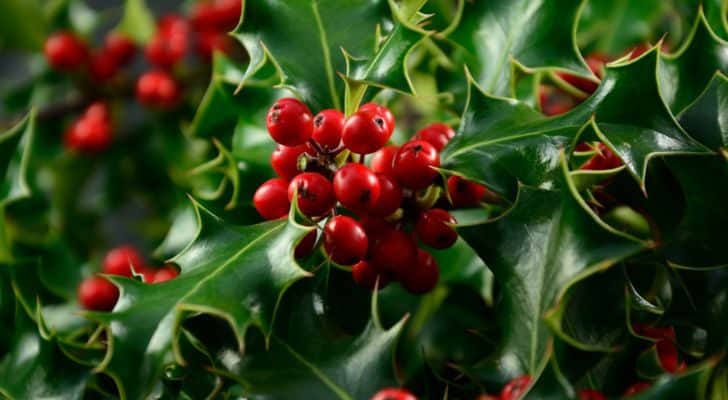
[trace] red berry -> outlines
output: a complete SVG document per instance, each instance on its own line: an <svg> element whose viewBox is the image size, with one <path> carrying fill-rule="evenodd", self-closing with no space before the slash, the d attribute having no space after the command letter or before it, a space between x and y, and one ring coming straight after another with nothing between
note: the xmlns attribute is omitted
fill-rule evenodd
<svg viewBox="0 0 728 400"><path fill-rule="evenodd" d="M444 209L433 208L429 210L422 212L419 217L416 224L416 232L418 237L424 244L437 249L443 249L451 247L456 241L458 237L457 233L452 227L457 221Z"/></svg>
<svg viewBox="0 0 728 400"><path fill-rule="evenodd" d="M268 112L266 122L268 131L273 139L278 143L287 146L295 146L304 144L311 137L313 130L313 117L307 106L299 100L292 98L284 98L275 102Z"/></svg>
<svg viewBox="0 0 728 400"><path fill-rule="evenodd" d="M543 114L547 116L557 116L566 113L572 109L575 105L573 98L567 93L555 87L544 85L539 85L539 104Z"/></svg>
<svg viewBox="0 0 728 400"><path fill-rule="evenodd" d="M327 109L320 112L314 117L313 124L314 128L313 129L312 137L322 148L330 151L338 148L340 144L345 118L344 114L335 109Z"/></svg>
<svg viewBox="0 0 728 400"><path fill-rule="evenodd" d="M242 2L239 0L217 0L215 3L217 29L224 32L230 31L236 27L239 21L242 9L241 8Z"/></svg>
<svg viewBox="0 0 728 400"><path fill-rule="evenodd" d="M189 30L187 22L185 18L179 15L173 14L167 14L162 17L158 22L157 27L157 33L165 36L182 35L186 35Z"/></svg>
<svg viewBox="0 0 728 400"><path fill-rule="evenodd" d="M351 163L344 166L337 171L333 180L333 187L337 198L341 203L345 207L355 211L364 211L369 209L376 204L380 196L381 189L378 177L363 164Z"/></svg>
<svg viewBox="0 0 728 400"><path fill-rule="evenodd" d="M418 131L415 135L413 139L423 140L433 145L438 152L442 150L453 137L454 137L455 133L453 129L444 123L433 123Z"/></svg>
<svg viewBox="0 0 728 400"><path fill-rule="evenodd" d="M422 294L427 293L434 289L439 279L439 268L433 256L425 250L418 249L418 253L416 267L405 275L401 280L402 286L411 293L416 294Z"/></svg>
<svg viewBox="0 0 728 400"><path fill-rule="evenodd" d="M168 68L173 66L184 58L188 44L188 29L186 21L181 16L172 15L168 15L159 20L156 34L152 38L147 45L145 49L145 53L150 63L162 68Z"/></svg>
<svg viewBox="0 0 728 400"><path fill-rule="evenodd" d="M526 391L531 381L531 377L528 375L525 375L515 378L507 383L503 388L500 395L502 400L516 400L521 398Z"/></svg>
<svg viewBox="0 0 728 400"><path fill-rule="evenodd" d="M665 327L658 327L650 325L638 323L633 324L633 329L638 335L653 339L669 339L674 341L676 339L674 327L673 326Z"/></svg>
<svg viewBox="0 0 728 400"><path fill-rule="evenodd" d="M478 205L488 190L482 185L465 179L458 176L450 176L447 181L448 192L450 200L454 207L459 208L463 208L474 207Z"/></svg>
<svg viewBox="0 0 728 400"><path fill-rule="evenodd" d="M394 229L390 229L386 233L382 234L379 240L372 249L370 262L372 262L375 269L380 272L394 277L397 279L402 279L408 275L416 266L417 258L417 247L414 241L410 235L400 230Z"/></svg>
<svg viewBox="0 0 728 400"><path fill-rule="evenodd" d="M155 276L157 269L145 266L137 267L135 265L134 271L136 276L141 276L143 282L149 284L154 283Z"/></svg>
<svg viewBox="0 0 728 400"><path fill-rule="evenodd" d="M132 246L125 245L114 248L107 253L103 261L103 265L102 269L104 273L129 277L132 277L132 266L137 271L144 267L145 263L143 258L139 252Z"/></svg>
<svg viewBox="0 0 728 400"><path fill-rule="evenodd" d="M92 54L89 63L89 71L92 79L95 81L100 83L105 82L114 77L118 70L119 66L118 62L111 54L103 51Z"/></svg>
<svg viewBox="0 0 728 400"><path fill-rule="evenodd" d="M190 13L190 21L193 29L198 32L203 31L218 31L216 24L217 14L217 10L213 2L196 2L194 5Z"/></svg>
<svg viewBox="0 0 728 400"><path fill-rule="evenodd" d="M321 174L310 172L304 172L295 177L290 183L288 187L288 197L289 201L293 201L294 192L297 193L297 201L299 210L305 215L311 217L319 217L328 214L336 204L336 198L334 192L333 185Z"/></svg>
<svg viewBox="0 0 728 400"><path fill-rule="evenodd" d="M579 169L586 170L605 170L617 168L623 164L622 161L612 150L602 143L598 143L596 148L598 152L583 164Z"/></svg>
<svg viewBox="0 0 728 400"><path fill-rule="evenodd" d="M369 240L370 248L373 248L377 241L387 233L393 229L393 225L388 222L382 218L375 217L369 216L365 216L360 218L359 222L366 232Z"/></svg>
<svg viewBox="0 0 728 400"><path fill-rule="evenodd" d="M97 118L83 117L71 124L65 135L64 139L66 147L70 150L89 154L101 152L107 149L111 142L112 138L112 133L110 120Z"/></svg>
<svg viewBox="0 0 728 400"><path fill-rule="evenodd" d="M650 388L651 384L648 382L639 381L641 382L638 382L634 383L627 388L624 393L623 396L628 397L637 394L646 390Z"/></svg>
<svg viewBox="0 0 728 400"><path fill-rule="evenodd" d="M93 276L83 280L78 289L78 300L81 306L85 309L95 311L110 311L114 308L119 296L119 290L115 285L103 277L97 276Z"/></svg>
<svg viewBox="0 0 728 400"><path fill-rule="evenodd" d="M385 388L376 393L370 400L418 400L415 396L406 390L398 388Z"/></svg>
<svg viewBox="0 0 728 400"><path fill-rule="evenodd" d="M360 261L352 267L352 276L355 282L360 286L370 290L373 290L376 285L378 278L379 280L379 289L386 287L390 281L386 275L379 274L377 270L367 261Z"/></svg>
<svg viewBox="0 0 728 400"><path fill-rule="evenodd" d="M360 110L348 118L345 123L342 133L342 139L344 144L350 151L360 154L368 154L373 153L382 148L388 141L392 133L392 129L388 124L383 116L379 114Z"/></svg>
<svg viewBox="0 0 728 400"><path fill-rule="evenodd" d="M416 140L404 144L400 149L394 159L394 173L401 184L406 187L417 190L423 189L432 184L438 173L433 167L440 167L439 155L436 149L429 143L422 140Z"/></svg>
<svg viewBox="0 0 728 400"><path fill-rule="evenodd" d="M670 339L663 339L657 342L656 348L659 360L661 365L664 370L670 373L677 373L683 371L686 367L685 362L680 360L679 352L674 342Z"/></svg>
<svg viewBox="0 0 728 400"><path fill-rule="evenodd" d="M156 271L155 272L151 281L151 283L158 283L167 281L172 279L179 275L179 271L175 267L171 265L166 265Z"/></svg>
<svg viewBox="0 0 728 400"><path fill-rule="evenodd" d="M578 392L578 399L581 400L607 400L607 397L600 392L596 390L590 389L583 389Z"/></svg>
<svg viewBox="0 0 728 400"><path fill-rule="evenodd" d="M55 33L48 37L44 45L44 50L45 56L48 62L54 69L62 71L69 71L78 69L84 65L88 57L88 49L85 43L73 34L65 31L61 31Z"/></svg>
<svg viewBox="0 0 728 400"><path fill-rule="evenodd" d="M395 127L395 119L392 113L388 108L375 103L367 103L360 106L358 110L359 112L363 112L372 113L383 117L389 129L389 135L391 135Z"/></svg>
<svg viewBox="0 0 728 400"><path fill-rule="evenodd" d="M104 47L105 52L106 52L117 61L117 63L122 65L127 63L133 59L136 51L136 47L133 41L123 34L118 32L111 32L106 37Z"/></svg>
<svg viewBox="0 0 728 400"><path fill-rule="evenodd" d="M315 246L317 237L317 231L314 229L303 237L296 247L294 251L294 258L298 259L306 257L311 254Z"/></svg>
<svg viewBox="0 0 728 400"><path fill-rule="evenodd" d="M380 174L385 174L390 176L394 176L393 167L394 158L399 150L399 146L389 145L391 146L386 146L381 149L374 154L371 161L371 168L373 172Z"/></svg>
<svg viewBox="0 0 728 400"><path fill-rule="evenodd" d="M230 53L233 47L232 38L225 33L204 31L198 34L196 44L197 53L203 58L208 60L212 58L214 52L217 51L226 54Z"/></svg>
<svg viewBox="0 0 728 400"><path fill-rule="evenodd" d="M158 70L148 72L142 75L137 82L136 91L137 97L141 104L164 109L174 107L181 98L181 90L176 80L167 72Z"/></svg>
<svg viewBox="0 0 728 400"><path fill-rule="evenodd" d="M109 106L103 101L96 101L91 103L84 112L84 118L103 120L108 120L110 117L110 113Z"/></svg>
<svg viewBox="0 0 728 400"><path fill-rule="evenodd" d="M380 188L380 194L377 201L368 209L367 213L373 216L382 217L387 217L396 211L400 206L402 199L402 190L399 184L390 176L383 174L377 174Z"/></svg>
<svg viewBox="0 0 728 400"><path fill-rule="evenodd" d="M366 232L358 222L347 216L334 216L329 220L324 229L323 240L324 247L330 259L336 263L342 265L351 265L361 260L366 255L368 247L368 240Z"/></svg>
<svg viewBox="0 0 728 400"><path fill-rule="evenodd" d="M273 178L263 183L256 191L253 197L253 203L257 211L264 219L269 220L277 219L287 216L290 208L290 204L288 194L288 182L280 178Z"/></svg>
<svg viewBox="0 0 728 400"><path fill-rule="evenodd" d="M629 60L633 60L639 57L650 49L651 47L650 45L646 43L642 43L632 48L629 53Z"/></svg>
<svg viewBox="0 0 728 400"><path fill-rule="evenodd" d="M598 84L592 80L573 74L562 72L558 72L556 75L571 85L581 90L586 93L590 94L597 90ZM592 53L585 58L586 63L593 74L600 79L603 77L603 66L610 60L606 55L599 53Z"/></svg>
<svg viewBox="0 0 728 400"><path fill-rule="evenodd" d="M281 145L278 145L271 156L271 163L272 167L278 176L289 181L302 172L298 168L299 157L309 149L306 145L302 145L290 147Z"/></svg>

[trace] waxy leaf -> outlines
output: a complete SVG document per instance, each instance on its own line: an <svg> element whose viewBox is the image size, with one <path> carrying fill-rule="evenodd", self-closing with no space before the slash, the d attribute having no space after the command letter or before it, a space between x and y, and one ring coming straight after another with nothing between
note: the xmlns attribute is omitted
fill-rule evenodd
<svg viewBox="0 0 728 400"><path fill-rule="evenodd" d="M0 184L0 207L4 207L9 203L30 196L30 189L27 181L28 165L30 158L33 145L33 140L35 129L35 117L33 112L9 130L0 134L0 175L4 178Z"/></svg>

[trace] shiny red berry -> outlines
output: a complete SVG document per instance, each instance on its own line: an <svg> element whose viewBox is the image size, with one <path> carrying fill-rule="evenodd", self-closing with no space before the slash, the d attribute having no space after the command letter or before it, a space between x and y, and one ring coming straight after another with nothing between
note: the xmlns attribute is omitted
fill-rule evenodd
<svg viewBox="0 0 728 400"><path fill-rule="evenodd" d="M220 31L216 25L217 23L217 9L213 2L196 2L191 9L189 18L193 29L198 32L205 31Z"/></svg>
<svg viewBox="0 0 728 400"><path fill-rule="evenodd" d="M370 209L379 199L381 190L379 180L377 176L363 164L353 163L345 165L336 172L333 181L333 185L336 196L343 206L354 211L364 211Z"/></svg>
<svg viewBox="0 0 728 400"><path fill-rule="evenodd" d="M336 198L334 192L333 185L321 174L310 172L306 172L298 175L291 181L288 187L288 197L289 201L293 201L294 193L297 193L297 202L299 210L305 215L311 217L318 217L326 215L332 210L336 203Z"/></svg>
<svg viewBox="0 0 728 400"><path fill-rule="evenodd" d="M376 393L370 400L418 400L415 396L406 390L398 388L385 388Z"/></svg>
<svg viewBox="0 0 728 400"><path fill-rule="evenodd" d="M131 61L135 55L136 47L133 41L125 35L119 32L111 32L105 37L104 49L108 54L116 60L118 64L123 65Z"/></svg>
<svg viewBox="0 0 728 400"><path fill-rule="evenodd" d="M143 104L152 107L164 109L174 107L181 99L181 90L176 80L167 72L158 70L148 72L142 75L137 82L136 91L137 99Z"/></svg>
<svg viewBox="0 0 728 400"><path fill-rule="evenodd" d="M416 224L416 232L419 239L428 246L438 249L443 249L451 247L456 241L458 237L457 233L452 226L457 222L445 209L433 208L421 213Z"/></svg>
<svg viewBox="0 0 728 400"><path fill-rule="evenodd" d="M531 377L528 375L525 375L515 378L507 383L502 389L500 396L502 400L514 400L521 399L525 393L531 382Z"/></svg>
<svg viewBox="0 0 728 400"><path fill-rule="evenodd" d="M453 206L457 208L465 208L477 206L483 198L487 192L486 186L470 181L458 176L450 176L447 181L448 195Z"/></svg>
<svg viewBox="0 0 728 400"><path fill-rule="evenodd" d="M266 122L268 131L273 139L278 143L287 146L295 146L304 144L311 137L313 130L313 117L307 106L299 100L292 98L284 98L275 102L268 112Z"/></svg>
<svg viewBox="0 0 728 400"><path fill-rule="evenodd" d="M425 188L432 184L438 173L434 168L440 166L439 155L437 151L430 143L420 140L416 140L404 144L399 150L394 159L394 172L396 177L403 186L417 190Z"/></svg>
<svg viewBox="0 0 728 400"><path fill-rule="evenodd" d="M392 177L385 174L377 174L380 188L380 195L376 201L367 211L368 214L376 217L386 217L392 214L400 207L402 199L402 189L398 182Z"/></svg>
<svg viewBox="0 0 728 400"><path fill-rule="evenodd" d="M436 286L439 279L439 268L435 259L431 254L424 250L418 249L417 259L415 268L410 271L401 279L401 283L404 288L411 293L416 294L423 294L432 291Z"/></svg>
<svg viewBox="0 0 728 400"><path fill-rule="evenodd" d="M380 174L385 174L390 176L394 176L393 167L394 158L399 150L399 146L389 145L391 146L386 146L381 149L374 154L371 161L371 168L373 172Z"/></svg>
<svg viewBox="0 0 728 400"><path fill-rule="evenodd" d="M107 103L103 101L95 101L88 106L84 112L83 118L96 119L101 119L110 120L110 112L109 107Z"/></svg>
<svg viewBox="0 0 728 400"><path fill-rule="evenodd" d="M345 123L342 133L342 139L344 144L350 151L360 154L368 154L373 153L382 148L387 142L392 134L392 130L382 115L375 113L360 110L348 118Z"/></svg>
<svg viewBox="0 0 728 400"><path fill-rule="evenodd" d="M624 393L623 396L627 397L632 396L641 392L648 390L651 386L652 385L648 382L641 381L639 382L634 383L627 388Z"/></svg>
<svg viewBox="0 0 728 400"><path fill-rule="evenodd" d="M558 72L557 75L566 82L588 94L595 92L598 86L598 83L586 78L568 73L562 72ZM609 57L601 53L591 53L585 59L587 65L593 74L600 79L603 77L603 69L605 64L609 61Z"/></svg>
<svg viewBox="0 0 728 400"><path fill-rule="evenodd" d="M82 67L86 62L88 58L88 49L86 44L71 32L61 31L55 33L48 37L44 45L44 51L46 59L53 68L60 71L67 71L76 70Z"/></svg>
<svg viewBox="0 0 728 400"><path fill-rule="evenodd" d="M118 61L109 53L104 51L93 53L89 61L89 70L91 77L95 82L102 83L107 81L114 77L118 71L119 67Z"/></svg>
<svg viewBox="0 0 728 400"><path fill-rule="evenodd" d="M112 132L111 123L108 119L87 117L84 116L72 124L65 133L64 139L65 145L69 150L77 152L90 154L102 152L108 148L112 140Z"/></svg>
<svg viewBox="0 0 728 400"><path fill-rule="evenodd" d="M106 279L100 276L94 276L84 279L78 288L78 299L80 306L87 310L98 311L111 311L114 307L119 297L119 290L115 285Z"/></svg>
<svg viewBox="0 0 728 400"><path fill-rule="evenodd" d="M580 168L583 170L606 170L620 167L623 163L621 159L608 147L602 143L598 143L596 147L597 153L584 163Z"/></svg>
<svg viewBox="0 0 728 400"><path fill-rule="evenodd" d="M271 166L279 177L289 181L302 172L298 169L299 163L299 158L306 152L308 148L306 145L302 145L290 147L281 145L278 145L271 156Z"/></svg>
<svg viewBox="0 0 728 400"><path fill-rule="evenodd" d="M361 260L366 255L368 247L368 240L366 232L358 222L351 217L339 215L330 219L324 228L323 239L324 248L330 259L334 262L341 265L351 265Z"/></svg>
<svg viewBox="0 0 728 400"><path fill-rule="evenodd" d="M237 25L239 21L242 9L242 2L239 0L215 0L216 21L217 29L223 32L227 32L233 30Z"/></svg>
<svg viewBox="0 0 728 400"><path fill-rule="evenodd" d="M454 136L455 134L454 130L449 126L443 123L433 123L421 129L415 134L414 139L423 140L433 145L438 152L441 151Z"/></svg>
<svg viewBox="0 0 728 400"><path fill-rule="evenodd" d="M294 258L298 259L306 257L311 254L315 246L317 237L317 231L314 229L304 236L301 240L297 245L294 251Z"/></svg>
<svg viewBox="0 0 728 400"><path fill-rule="evenodd" d="M664 370L670 373L677 373L682 371L687 367L684 361L681 360L678 350L672 339L663 339L658 341L656 347L658 357L661 365Z"/></svg>
<svg viewBox="0 0 728 400"><path fill-rule="evenodd" d="M230 53L234 45L231 37L224 33L213 31L203 31L198 34L196 42L196 50L198 55L207 60L211 59L215 51L216 51L226 54Z"/></svg>
<svg viewBox="0 0 728 400"><path fill-rule="evenodd" d="M154 65L161 68L168 68L173 66L180 61L181 61L185 54L187 46L187 39L181 36L173 36L169 37L165 35L156 34L147 44L145 50L145 54L149 62Z"/></svg>
<svg viewBox="0 0 728 400"><path fill-rule="evenodd" d="M341 140L345 117L343 113L335 109L327 109L320 112L314 117L312 138L325 150L333 150L339 147Z"/></svg>
<svg viewBox="0 0 728 400"><path fill-rule="evenodd" d="M150 282L153 283L158 283L167 281L173 279L179 275L179 271L175 267L171 265L166 265L161 268L155 271L153 276Z"/></svg>
<svg viewBox="0 0 728 400"><path fill-rule="evenodd" d="M578 392L578 400L607 400L607 397L600 392L596 390L592 389L583 389Z"/></svg>
<svg viewBox="0 0 728 400"><path fill-rule="evenodd" d="M264 219L269 220L277 219L287 216L289 211L290 205L288 194L288 181L281 178L274 178L263 183L256 191L253 197L253 202L254 206L258 212Z"/></svg>
<svg viewBox="0 0 728 400"><path fill-rule="evenodd" d="M389 275L397 279L402 279L416 267L417 257L417 247L415 242L409 234L400 230L392 229L382 235L371 250L370 259L375 269L381 273Z"/></svg>
<svg viewBox="0 0 728 400"><path fill-rule="evenodd" d="M102 271L108 274L132 277L132 266L137 271L145 265L144 259L137 249L131 246L126 245L114 248L107 253L103 261Z"/></svg>
<svg viewBox="0 0 728 400"><path fill-rule="evenodd" d="M547 116L557 116L569 112L575 106L575 102L569 94L558 88L547 85L539 85L539 105L543 114Z"/></svg>
<svg viewBox="0 0 728 400"><path fill-rule="evenodd" d="M378 288L381 289L385 287L389 284L390 280L386 275L379 274L377 270L367 261L360 261L352 267L352 276L355 282L360 286L369 290L373 290L376 285L378 279Z"/></svg>
<svg viewBox="0 0 728 400"><path fill-rule="evenodd" d="M395 119L391 111L387 107L374 103L370 102L360 106L358 111L363 112L372 113L380 116L384 118L389 130L389 135L391 135L395 127Z"/></svg>

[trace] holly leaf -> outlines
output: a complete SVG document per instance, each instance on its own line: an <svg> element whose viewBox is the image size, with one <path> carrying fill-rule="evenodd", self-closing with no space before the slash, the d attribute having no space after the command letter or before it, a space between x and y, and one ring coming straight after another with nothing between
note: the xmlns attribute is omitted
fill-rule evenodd
<svg viewBox="0 0 728 400"><path fill-rule="evenodd" d="M728 78L720 73L716 73L708 86L698 99L685 109L678 117L681 126L694 138L713 150L719 151L728 147Z"/></svg>
<svg viewBox="0 0 728 400"><path fill-rule="evenodd" d="M150 393L166 365L173 360L173 347L177 347L180 324L187 313L204 313L218 316L227 322L234 331L241 352L243 344L243 338L250 327L256 327L268 338L281 296L292 283L309 275L296 264L293 257L293 250L297 241L310 229L289 221L280 220L246 227L235 227L226 224L195 202L199 230L193 242L171 261L180 266L181 274L173 280L160 284L151 285L120 277L109 277L121 290L121 297L112 313L88 313L90 317L101 322L107 327L110 344L106 359L96 369L106 373L114 379L122 399L143 397Z"/></svg>
<svg viewBox="0 0 728 400"><path fill-rule="evenodd" d="M46 25L40 0L9 0L3 2L3 11L0 17L0 49L15 49L35 51L41 49L45 38L45 29Z"/></svg>
<svg viewBox="0 0 728 400"><path fill-rule="evenodd" d="M728 3L722 0L707 0L702 3L705 11L706 19L709 23L711 27L718 36L725 40L728 40Z"/></svg>
<svg viewBox="0 0 728 400"><path fill-rule="evenodd" d="M585 76L592 76L578 52L575 41L576 26L584 1L578 0L567 0L559 2L520 0L468 1L463 11L456 29L447 38L464 52L464 62L485 92L496 95L508 95L512 76L512 63L516 62L531 71L548 68L568 69Z"/></svg>
<svg viewBox="0 0 728 400"><path fill-rule="evenodd" d="M122 18L117 28L121 32L133 40L138 44L144 44L149 41L156 31L156 25L154 17L151 11L147 6L145 0L125 0L123 14Z"/></svg>
<svg viewBox="0 0 728 400"><path fill-rule="evenodd" d="M3 177L2 183L0 183L0 207L4 207L10 203L30 196L31 192L27 181L28 167L33 146L33 139L35 132L35 114L32 112L10 129L0 134L0 173Z"/></svg>
<svg viewBox="0 0 728 400"><path fill-rule="evenodd" d="M728 43L716 35L709 25L704 14L701 10L694 23L689 37L685 44L674 54L666 54L660 60L658 77L661 91L665 101L676 114L681 112L701 94L717 71L728 74L728 57L724 57L728 49ZM699 58L700 62L694 62Z"/></svg>
<svg viewBox="0 0 728 400"><path fill-rule="evenodd" d="M502 289L502 298L496 308L502 335L497 356L486 360L475 368L510 376L515 376L524 373L538 374L547 354L547 346L552 337L543 316L560 301L570 286L581 279L610 267L617 262L640 251L645 244L606 225L588 208L568 179L565 159L562 154L561 165L564 181L552 190L522 186L514 206L504 214L480 225L458 227L459 233L490 267Z"/></svg>

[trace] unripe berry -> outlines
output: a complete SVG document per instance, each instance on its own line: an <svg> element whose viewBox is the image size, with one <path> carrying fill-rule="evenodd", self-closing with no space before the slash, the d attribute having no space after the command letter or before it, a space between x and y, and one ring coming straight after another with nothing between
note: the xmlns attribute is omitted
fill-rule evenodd
<svg viewBox="0 0 728 400"><path fill-rule="evenodd" d="M458 237L457 233L452 227L457 221L444 209L433 208L429 210L422 212L419 217L416 224L416 232L419 239L425 244L436 249L443 249L451 247L456 241Z"/></svg>
<svg viewBox="0 0 728 400"><path fill-rule="evenodd" d="M531 377L528 375L523 375L513 379L506 384L503 388L500 395L501 400L517 400L522 398L531 382Z"/></svg>
<svg viewBox="0 0 728 400"><path fill-rule="evenodd" d="M374 154L371 160L371 168L373 172L380 174L385 174L390 176L394 176L393 167L394 158L399 150L399 146L391 145L384 147L375 153Z"/></svg>
<svg viewBox="0 0 728 400"><path fill-rule="evenodd" d="M406 390L398 388L385 388L376 393L370 400L418 400L415 396Z"/></svg>
<svg viewBox="0 0 728 400"><path fill-rule="evenodd" d="M100 276L93 276L83 280L78 289L78 299L80 306L87 310L98 311L111 311L114 307L119 297L119 290L115 285L106 279Z"/></svg>
<svg viewBox="0 0 728 400"><path fill-rule="evenodd" d="M402 279L416 267L417 257L417 247L411 236L405 232L396 229L392 229L382 235L378 242L374 246L371 252L370 262L372 262L375 269L381 273L389 275L397 279Z"/></svg>
<svg viewBox="0 0 728 400"><path fill-rule="evenodd" d="M136 49L134 42L125 35L119 32L111 32L106 37L104 46L104 50L116 60L118 64L123 65L131 61L135 55Z"/></svg>
<svg viewBox="0 0 728 400"><path fill-rule="evenodd" d="M378 288L381 289L385 287L389 284L390 280L386 275L379 274L377 270L367 261L360 261L352 267L352 276L355 282L360 286L370 290L373 290L377 283L378 278Z"/></svg>
<svg viewBox="0 0 728 400"><path fill-rule="evenodd" d="M324 248L330 259L334 262L341 265L351 265L356 263L362 259L366 255L368 247L368 239L366 233L359 223L350 217L340 215L334 217L329 220L324 229L323 240Z"/></svg>
<svg viewBox="0 0 728 400"><path fill-rule="evenodd" d="M345 120L344 114L335 109L327 109L320 112L314 117L312 139L318 143L323 149L331 151L338 148L341 142L342 133Z"/></svg>
<svg viewBox="0 0 728 400"><path fill-rule="evenodd" d="M578 393L578 400L607 400L607 397L605 396L600 392L596 390L590 389L581 389Z"/></svg>
<svg viewBox="0 0 728 400"><path fill-rule="evenodd" d="M121 276L132 277L132 266L137 271L146 265L144 259L137 249L131 246L125 245L114 248L107 253L103 261L102 269L104 273Z"/></svg>
<svg viewBox="0 0 728 400"><path fill-rule="evenodd" d="M268 112L266 122L268 131L273 139L278 143L287 146L295 146L304 144L311 137L313 130L313 117L307 106L297 99L291 98L284 98L275 102Z"/></svg>
<svg viewBox="0 0 728 400"><path fill-rule="evenodd" d="M395 119L391 111L387 107L374 103L370 102L360 106L358 110L360 112L372 113L381 116L385 121L389 129L389 133L390 137L395 127Z"/></svg>
<svg viewBox="0 0 728 400"><path fill-rule="evenodd" d="M288 187L288 198L292 203L294 194L297 193L297 202L299 210L305 215L311 217L318 217L323 216L331 212L336 202L333 186L323 175L311 172L306 172L298 175L291 181Z"/></svg>
<svg viewBox="0 0 728 400"><path fill-rule="evenodd" d="M379 180L375 174L362 164L354 163L350 163L339 169L334 176L333 185L336 196L343 206L354 211L365 211L371 208L375 205L379 198L381 190Z"/></svg>
<svg viewBox="0 0 728 400"><path fill-rule="evenodd" d="M158 70L148 72L142 75L137 82L136 91L137 98L139 102L145 105L162 109L170 108L176 105L181 99L181 90L176 80L168 73L164 71Z"/></svg>
<svg viewBox="0 0 728 400"><path fill-rule="evenodd" d="M454 130L449 126L443 123L433 123L421 129L415 134L414 139L423 140L431 144L438 152L441 151L454 136L455 134Z"/></svg>
<svg viewBox="0 0 728 400"><path fill-rule="evenodd" d="M255 208L262 217L267 220L271 220L281 218L287 215L290 208L290 204L288 194L288 182L280 178L274 178L263 183L256 191L253 197L253 203Z"/></svg>
<svg viewBox="0 0 728 400"><path fill-rule="evenodd" d="M387 217L396 211L400 206L402 199L402 188L394 178L385 174L377 174L380 188L380 194L377 200L367 211L368 214L378 217Z"/></svg>
<svg viewBox="0 0 728 400"><path fill-rule="evenodd" d="M439 268L433 256L425 250L418 249L416 267L410 271L401 279L401 283L404 288L411 293L416 294L423 294L432 291L436 286L439 279Z"/></svg>
<svg viewBox="0 0 728 400"><path fill-rule="evenodd" d="M360 154L368 154L373 153L382 148L387 143L393 131L386 121L384 117L376 113L364 111L358 111L346 120L342 133L342 139L344 144L350 151Z"/></svg>
<svg viewBox="0 0 728 400"><path fill-rule="evenodd" d="M76 70L82 67L86 62L88 58L88 49L86 44L72 33L64 31L60 31L55 33L48 37L44 45L44 51L46 59L53 68L60 71L67 71Z"/></svg>
<svg viewBox="0 0 728 400"><path fill-rule="evenodd" d="M296 247L294 251L294 258L298 259L306 257L311 254L315 246L317 237L317 231L314 229L303 237Z"/></svg>
<svg viewBox="0 0 728 400"><path fill-rule="evenodd" d="M151 283L158 283L167 281L172 279L179 275L179 271L173 266L169 265L166 265L154 272L153 279L152 277Z"/></svg>
<svg viewBox="0 0 728 400"><path fill-rule="evenodd" d="M436 149L429 143L422 140L416 140L407 143L401 147L394 159L394 172L396 177L403 186L416 190L423 189L432 184L438 173L433 167L440 167L439 155Z"/></svg>
<svg viewBox="0 0 728 400"><path fill-rule="evenodd" d="M289 181L302 172L298 169L299 163L299 157L309 149L306 145L302 145L290 147L281 145L278 145L271 156L271 166L279 177Z"/></svg>
<svg viewBox="0 0 728 400"><path fill-rule="evenodd" d="M483 198L487 192L486 187L482 185L465 179L458 176L450 176L447 181L448 194L452 205L457 208L465 208L477 206Z"/></svg>

